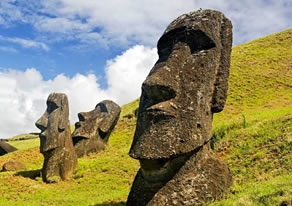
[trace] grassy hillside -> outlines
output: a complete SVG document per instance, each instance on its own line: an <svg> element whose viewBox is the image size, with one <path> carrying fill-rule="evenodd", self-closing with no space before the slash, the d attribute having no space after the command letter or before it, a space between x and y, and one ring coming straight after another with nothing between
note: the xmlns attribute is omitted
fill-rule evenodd
<svg viewBox="0 0 292 206"><path fill-rule="evenodd" d="M234 183L225 199L220 201L214 201L211 205L292 205L292 69L292 29L285 31L234 47L232 53L232 61L227 104L223 112L215 115L213 125L213 136L212 140L214 149L223 160L229 165L234 177ZM40 177L36 176L41 168L43 159L38 147L38 139L33 139L8 142L21 150L0 157L0 166L5 162L11 159L22 161L26 166L26 170L17 172L0 172L0 199L1 205L124 205L134 177L139 167L138 161L129 158L128 153L132 139L136 120L133 114L138 105L138 99L128 104L123 106L120 119L109 141L107 148L102 152L79 159L77 170L70 181L47 184L43 183Z"/></svg>

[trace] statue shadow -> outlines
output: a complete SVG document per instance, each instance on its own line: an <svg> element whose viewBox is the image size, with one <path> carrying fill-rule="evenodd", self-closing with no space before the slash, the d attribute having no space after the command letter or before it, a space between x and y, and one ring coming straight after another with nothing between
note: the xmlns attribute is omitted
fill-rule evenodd
<svg viewBox="0 0 292 206"><path fill-rule="evenodd" d="M17 172L15 175L17 176L21 176L26 178L30 178L30 179L34 180L39 177L41 177L41 169L37 169L39 170L22 171Z"/></svg>
<svg viewBox="0 0 292 206"><path fill-rule="evenodd" d="M116 203L112 202L108 203L96 204L93 206L125 206L126 204L126 202L122 201L120 202L114 202Z"/></svg>

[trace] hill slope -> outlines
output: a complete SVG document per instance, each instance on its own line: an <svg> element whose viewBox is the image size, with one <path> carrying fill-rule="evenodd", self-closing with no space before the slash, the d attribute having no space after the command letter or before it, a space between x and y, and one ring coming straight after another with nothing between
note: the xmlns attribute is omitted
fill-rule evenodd
<svg viewBox="0 0 292 206"><path fill-rule="evenodd" d="M231 68L229 80L229 87L227 104L223 112L224 113L237 114L241 112L262 111L284 107L288 107L292 105L292 47L291 43L292 39L292 29L261 38L251 42L234 47L232 51L231 62Z"/></svg>
<svg viewBox="0 0 292 206"><path fill-rule="evenodd" d="M215 115L213 125L214 134L212 139L214 148L218 154L229 166L234 175L234 184L231 189L231 193L223 200L212 204L217 205L287 205L292 204L292 151L292 50L291 45L292 39L292 29L285 31L234 47L232 53L231 72L229 82L229 93L227 103L223 112ZM21 150L0 157L0 165L12 158L26 163L26 171L14 172L0 172L0 205L124 205L134 177L139 167L138 162L128 157L128 151L132 140L136 120L133 115L138 106L138 99L128 104L123 106L120 119L113 133L110 138L109 143L105 151L79 159L77 171L70 181L53 184L46 184L42 182L40 177L35 177L42 165L43 158L36 146L38 139L9 142Z"/></svg>

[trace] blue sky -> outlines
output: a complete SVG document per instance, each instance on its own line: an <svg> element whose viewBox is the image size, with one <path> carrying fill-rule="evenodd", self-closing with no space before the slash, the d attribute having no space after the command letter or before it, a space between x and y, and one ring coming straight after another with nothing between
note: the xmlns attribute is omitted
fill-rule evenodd
<svg viewBox="0 0 292 206"><path fill-rule="evenodd" d="M38 131L33 124L45 109L45 101L50 92L64 92L69 96L70 112L70 119L72 124L76 121L78 112L91 110L100 100L111 99L122 105L139 97L141 84L157 59L156 48L157 41L169 23L181 14L196 10L200 8L210 8L222 11L233 22L234 46L266 35L284 30L292 27L292 0L243 0L239 1L223 0L149 0L145 1L129 0L5 0L0 0L0 105L1 118L0 131L0 139L22 133Z"/></svg>

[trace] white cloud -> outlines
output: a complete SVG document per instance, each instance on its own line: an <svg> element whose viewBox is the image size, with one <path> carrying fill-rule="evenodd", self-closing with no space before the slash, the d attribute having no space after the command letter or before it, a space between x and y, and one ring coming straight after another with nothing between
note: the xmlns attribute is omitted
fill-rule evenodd
<svg viewBox="0 0 292 206"><path fill-rule="evenodd" d="M135 46L126 51L121 55L113 59L108 61L106 68L106 77L108 84L108 88L102 89L99 84L99 79L93 74L83 75L77 74L71 78L61 74L50 80L44 80L41 74L37 69L33 68L26 69L26 71L22 71L10 69L6 70L0 70L0 105L1 103L0 112L0 138L4 138L23 133L36 132L38 131L34 124L36 120L40 117L45 110L46 106L46 99L51 92L62 92L66 93L69 99L70 116L71 124L74 124L77 120L77 112L88 111L93 109L97 103L105 99L110 99L122 105L131 101L139 97L141 85L153 65L157 59L156 50L147 47L141 46Z"/></svg>
<svg viewBox="0 0 292 206"><path fill-rule="evenodd" d="M8 52L13 53L17 53L17 50L13 48L4 46L0 46L0 51Z"/></svg>
<svg viewBox="0 0 292 206"><path fill-rule="evenodd" d="M158 58L156 49L152 49L141 45L138 45L133 47L125 52L120 56L118 56L113 60L108 61L106 71L107 82L109 87L108 91L113 97L118 97L118 101L124 104L129 102L129 100L133 100L140 96L140 90L141 84Z"/></svg>
<svg viewBox="0 0 292 206"><path fill-rule="evenodd" d="M234 43L237 44L253 40L260 37L292 27L292 23L291 21L292 15L291 11L292 7L292 1L288 0L280 0L276 1L262 0L253 1L249 0L234 1L224 0L199 0L195 2L203 8L210 8L219 10L223 12L227 17L231 19L233 25L233 29Z"/></svg>
<svg viewBox="0 0 292 206"><path fill-rule="evenodd" d="M49 17L45 18L43 18L39 19L39 20L36 25L35 25L37 29L45 32L48 31L48 32L61 33L68 34L73 33L71 34L82 32L82 31L85 32L90 31L87 24L83 24L80 20L73 19L73 20L68 18L62 17L47 18Z"/></svg>
<svg viewBox="0 0 292 206"><path fill-rule="evenodd" d="M49 50L49 47L44 43L40 42L27 39L24 39L15 37L13 38L9 37L5 37L0 35L0 41L9 42L13 43L18 44L23 47L26 48L39 48L44 50L47 51Z"/></svg>
<svg viewBox="0 0 292 206"><path fill-rule="evenodd" d="M247 0L238 1L220 0L184 0L183 2L175 0L149 0L145 1L125 0L121 1L113 0L101 1L85 0L81 1L77 0L42 0L37 3L33 0L24 1L16 5L10 0L3 0L0 4L0 23L12 26L14 21L24 22L32 25L39 31L42 38L47 37L47 41L72 39L73 38L83 43L89 43L95 33L99 35L94 38L110 45L122 45L126 48L128 45L141 44L154 46L157 40L167 25L176 17L184 13L202 8L210 8L220 10L233 21L234 29L234 39L236 44L288 28L292 27L291 18L292 1L288 0L280 0L276 1L260 0L255 1ZM88 36L89 40L85 40Z"/></svg>
<svg viewBox="0 0 292 206"><path fill-rule="evenodd" d="M154 45L156 40L163 31L164 27L174 18L178 15L195 9L194 4L192 0L187 0L182 3L175 0L154 0L142 1L125 0L123 1L109 0L105 2L101 1L83 0L85 1L69 0L53 0L41 2L43 5L42 12L51 14L37 19L37 17L33 24L37 30L53 33L58 33L58 35L66 35L70 37L74 36L77 39L82 36L79 40L84 42L86 37L92 38L92 36L84 34L91 33L91 34L96 33L103 37L98 39L102 40L106 39L110 45L124 45L122 46L132 45L137 43L141 44ZM158 7L157 5L164 5Z"/></svg>

